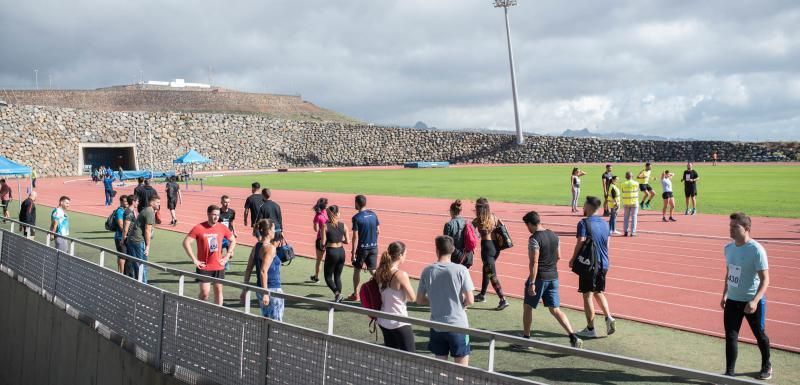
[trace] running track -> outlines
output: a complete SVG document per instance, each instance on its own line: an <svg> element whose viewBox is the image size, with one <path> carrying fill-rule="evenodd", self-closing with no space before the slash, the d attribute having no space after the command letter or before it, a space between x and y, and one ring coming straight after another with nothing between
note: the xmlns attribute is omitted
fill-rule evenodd
<svg viewBox="0 0 800 385"><path fill-rule="evenodd" d="M724 273L723 247L728 241L728 221L725 216L701 214L690 218L679 213L677 223L661 223L660 211L640 211L639 222L640 236L635 238L613 238L611 245L611 269L608 276L607 292L612 312L618 317L710 335L723 336L722 313L719 304ZM768 293L767 331L774 347L800 353L800 346L800 286L800 219L754 218L753 234L765 247L769 255L771 283ZM507 295L519 297L527 274L527 230L520 220L524 213L533 209L541 213L544 225L561 235L563 257L559 266L562 306L581 309L583 301L577 292L577 278L569 270L565 259L570 256L575 244L575 226L580 217L568 213L567 207L493 203L493 211L506 222L516 246L502 253L497 263L498 273ZM378 213L381 223L381 244L385 247L390 241L403 240L409 249L406 268L414 276L418 276L424 266L434 261L433 238L440 233L447 219L449 200L435 199L371 196L367 205ZM343 218L349 218L353 213L353 195L293 191L273 191L273 198L282 206L286 236L300 255L314 255L311 207L319 196L325 196L344 209ZM250 193L248 188L206 187L202 193L192 186L193 191L183 191L183 203L178 208L179 226L159 226L186 233L195 224L206 220L205 209L210 204L217 204L222 194L230 195L235 210L242 243L252 245L255 239L242 230L244 200ZM38 179L39 204L54 206L60 195L66 194L72 197L71 210L106 217L110 210L101 204L104 200L102 186L83 179ZM471 274L477 288L480 284L480 258L477 250ZM745 322L741 334L745 341L755 342ZM118 188L119 193L131 193L133 185ZM576 328L583 328L583 321L573 317ZM346 287L350 287L350 277L342 277ZM167 222L170 216L163 208L162 217ZM163 184L154 185L159 192L163 191ZM471 208L463 214L473 215ZM489 307L495 299L489 298Z"/></svg>

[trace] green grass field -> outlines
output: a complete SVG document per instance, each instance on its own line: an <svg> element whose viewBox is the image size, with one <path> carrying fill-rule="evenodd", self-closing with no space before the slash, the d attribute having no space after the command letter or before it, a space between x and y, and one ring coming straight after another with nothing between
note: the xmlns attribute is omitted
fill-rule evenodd
<svg viewBox="0 0 800 385"><path fill-rule="evenodd" d="M584 348L714 372L721 372L724 365L724 341L718 338L700 335L629 321L621 320L618 324L618 332L613 337L586 341ZM621 366L602 363L543 351L517 352L511 350L504 344L498 344L495 367L501 372L548 383L565 384L640 384L695 383L646 371L627 369ZM493 311L498 299L490 297L487 302L473 306L468 311L471 327L517 334L521 327L521 301L512 298L510 307L501 313ZM313 268L313 260L298 258L282 271L283 288L287 293L314 298L332 298L331 293L324 284L305 283ZM193 271L194 267L179 245L185 235L176 232L157 230L152 247L152 260L182 270ZM113 249L112 234L103 230L104 218L71 212L71 232L73 236ZM773 350L772 360L775 371L775 383L800 385L800 354ZM365 316L337 312L335 330L337 334L376 344L375 336L368 333L368 320ZM321 331L326 329L327 312L304 305L287 304L285 321ZM543 308L534 312L534 338L566 345L568 340L554 319ZM740 344L738 372L754 374L759 368L760 358L757 347L747 344ZM231 272L226 275L229 280L241 281L250 247L238 247ZM151 270L149 283L177 293L177 277L156 273ZM473 340L472 365L485 368L487 364L487 341ZM426 355L427 331L417 327L416 332L418 352ZM227 289L225 306L240 309L237 290ZM75 254L96 262L99 254L87 247L77 246ZM583 313L565 310L575 329L584 327ZM427 308L410 306L409 311L413 317L428 318ZM50 209L40 205L38 223L47 224ZM347 268L342 277L346 288L351 287L352 270ZM197 285L187 283L185 295L196 296ZM106 267L115 267L115 258L106 258ZM258 308L253 302L253 311Z"/></svg>
<svg viewBox="0 0 800 385"><path fill-rule="evenodd" d="M474 199L483 196L495 201L556 205L568 205L571 197L569 187L572 165L526 165L522 166L468 167L459 168L280 173L211 177L206 180L207 185L246 187L255 181L274 189L373 194L379 195ZM726 214L735 211L743 211L754 216L800 218L800 209L794 196L800 188L800 167L795 165L757 165L737 164L715 166L697 164L696 169L700 175L698 204L700 211L705 213ZM604 171L603 164L579 165L588 174L582 178L582 195L601 195L601 176ZM657 179L663 170L668 169L677 175L673 180L677 209L682 211L685 207L681 177L685 164L654 164L652 175ZM623 180L625 171L630 170L636 175L644 166L640 164L616 165L614 171ZM654 208L661 208L661 185L659 179L651 182L656 192Z"/></svg>

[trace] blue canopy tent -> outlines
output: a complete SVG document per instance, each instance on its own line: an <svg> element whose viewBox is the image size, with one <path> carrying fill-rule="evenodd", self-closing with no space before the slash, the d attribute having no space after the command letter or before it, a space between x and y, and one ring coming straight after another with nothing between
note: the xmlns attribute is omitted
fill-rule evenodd
<svg viewBox="0 0 800 385"><path fill-rule="evenodd" d="M204 164L212 162L210 159L206 158L191 148L188 152L173 161L173 164L179 164L184 165L184 175L188 174L192 176L194 171L193 164ZM192 169L191 173L186 173L186 165L191 165ZM189 183L189 178L186 178L186 188L188 191ZM201 181L201 192L202 190L202 179Z"/></svg>
<svg viewBox="0 0 800 385"><path fill-rule="evenodd" d="M32 171L30 167L21 165L6 158L0 155L0 177L5 176L30 176ZM17 180L18 188L18 207L21 203L21 189L19 179Z"/></svg>

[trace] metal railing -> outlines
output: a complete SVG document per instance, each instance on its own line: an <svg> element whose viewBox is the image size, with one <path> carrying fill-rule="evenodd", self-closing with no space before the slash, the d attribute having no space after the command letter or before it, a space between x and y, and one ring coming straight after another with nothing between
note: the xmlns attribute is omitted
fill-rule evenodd
<svg viewBox="0 0 800 385"><path fill-rule="evenodd" d="M608 353L570 347L549 342L523 338L491 331L459 327L428 320L381 312L361 307L284 293L272 292L256 286L201 275L165 266L149 261L141 260L119 252L78 239L58 235L46 229L25 224L13 219L5 219L12 222L11 231L0 230L0 263L7 267L6 258L9 253L7 240L12 239L16 242L23 240L32 244L41 244L34 240L26 239L20 235L14 234L14 225L27 226L47 234L46 246L50 246L52 236L63 238L69 241L69 254L58 252L57 256L68 256L67 260L72 261L67 266L81 266L85 269L102 269L105 275L125 278L136 284L136 288L126 287L126 290L161 290L134 280L104 266L105 255L113 255L148 267L178 277L178 289L176 294L166 293L165 301L179 299L197 302L196 306L202 306L211 313L226 311L245 314L251 318L250 307L252 293L261 293L293 303L305 304L313 307L327 310L327 327L326 336L334 338L345 338L334 334L336 312L347 312L407 323L417 326L439 330L461 333L489 341L487 373L494 372L496 343L501 342L513 344L638 369L662 373L667 375L711 382L717 384L762 384L752 379L734 377ZM242 290L246 293L242 312L184 297L185 282L187 277L217 283ZM76 243L98 251L98 262L95 264L73 256ZM40 288L46 287L46 280L42 275L39 285L33 277L25 277L26 282L31 282ZM67 284L62 275L55 280L56 285ZM403 357L426 357L415 354L401 352ZM66 258L58 258L57 269L61 268L61 261ZM280 322L269 322L270 325L288 325ZM39 269L46 270L42 259ZM139 280L141 281L142 268L139 268ZM19 275L23 271L12 268ZM161 356L161 351L152 353ZM304 329L309 333L320 333Z"/></svg>

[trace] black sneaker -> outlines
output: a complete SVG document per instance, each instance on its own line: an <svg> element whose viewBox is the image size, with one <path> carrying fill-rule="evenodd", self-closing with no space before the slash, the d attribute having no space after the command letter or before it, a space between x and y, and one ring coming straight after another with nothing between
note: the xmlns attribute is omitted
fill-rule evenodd
<svg viewBox="0 0 800 385"><path fill-rule="evenodd" d="M341 294L336 294L334 300L334 302L339 303L343 302L342 301L342 297Z"/></svg>
<svg viewBox="0 0 800 385"><path fill-rule="evenodd" d="M310 282L314 283L318 283L319 281L318 277L313 275L311 276L310 277Z"/></svg>
<svg viewBox="0 0 800 385"><path fill-rule="evenodd" d="M669 221L674 222L678 221L672 217L669 217Z"/></svg>
<svg viewBox="0 0 800 385"><path fill-rule="evenodd" d="M474 296L474 302L477 303L481 303L486 301L485 296L482 294L478 294Z"/></svg>
<svg viewBox="0 0 800 385"><path fill-rule="evenodd" d="M773 374L773 370L770 364L769 366L763 367L762 368L758 376L759 380L768 380L772 378Z"/></svg>
<svg viewBox="0 0 800 385"><path fill-rule="evenodd" d="M662 222L668 222L668 220L664 217L662 217Z"/></svg>
<svg viewBox="0 0 800 385"><path fill-rule="evenodd" d="M497 306L496 310L500 311L506 309L509 305L508 301L504 299L500 301L498 306Z"/></svg>

